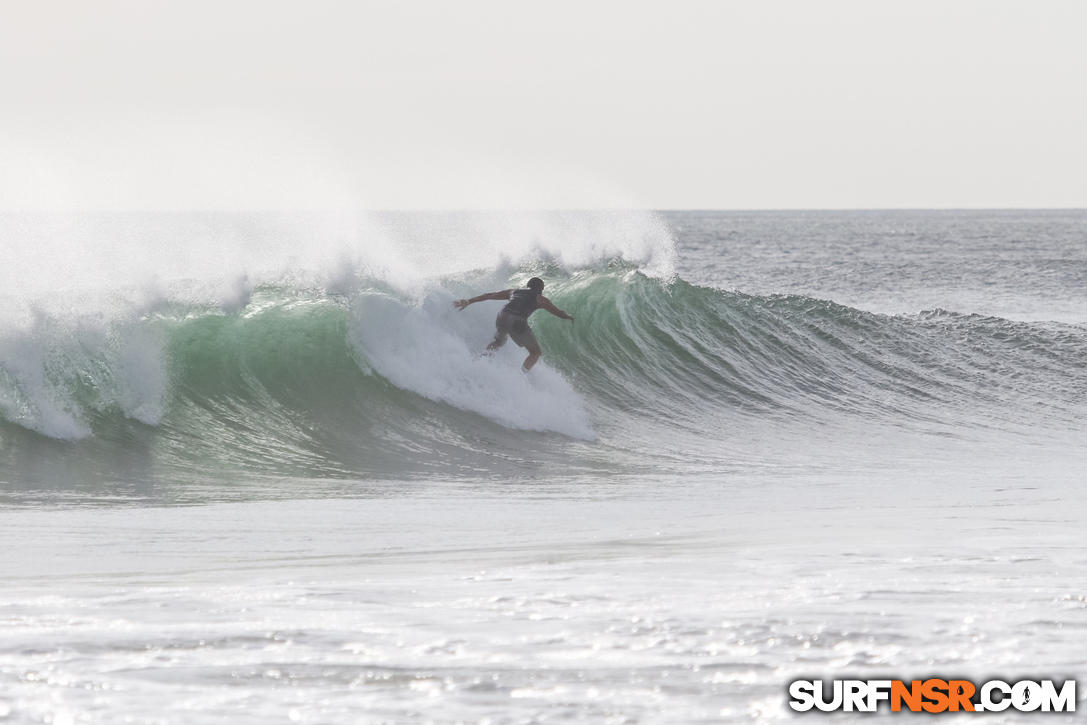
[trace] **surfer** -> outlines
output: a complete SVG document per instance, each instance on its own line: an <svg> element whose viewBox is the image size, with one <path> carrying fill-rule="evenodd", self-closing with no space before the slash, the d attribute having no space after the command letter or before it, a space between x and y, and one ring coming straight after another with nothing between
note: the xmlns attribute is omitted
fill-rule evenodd
<svg viewBox="0 0 1087 725"><path fill-rule="evenodd" d="M562 319L574 321L574 317L559 309L547 298L543 296L544 282L539 277L534 277L527 281L526 289L511 289L485 294L469 299L456 300L452 303L461 311L472 303L489 300L508 301L496 317L496 332L494 340L486 347L486 354L492 353L506 343L507 337L511 337L517 345L528 350L529 354L523 364L523 371L528 372L543 354L532 330L528 324L528 318L536 309L541 308Z"/></svg>

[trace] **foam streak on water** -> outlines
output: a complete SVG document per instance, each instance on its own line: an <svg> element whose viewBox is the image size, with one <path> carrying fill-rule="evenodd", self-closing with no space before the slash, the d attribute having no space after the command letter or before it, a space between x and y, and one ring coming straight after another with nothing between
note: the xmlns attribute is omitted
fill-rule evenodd
<svg viewBox="0 0 1087 725"><path fill-rule="evenodd" d="M4 645L0 660L0 691L15 723L69 715L77 721L253 721L520 721L553 718L624 718L641 722L772 721L789 717L782 695L789 680L807 675L885 677L935 671L967 676L1074 675L1083 664L1074 631L1087 625L1076 523L1021 490L980 505L968 495L940 499L942 513L903 497L845 515L832 499L864 504L863 486L807 479L820 496L789 488L792 503L780 508L741 487L730 492L606 501L572 498L487 500L469 493L410 499L363 499L131 510L84 509L2 513L4 545L23 540L21 561L4 563Z"/></svg>

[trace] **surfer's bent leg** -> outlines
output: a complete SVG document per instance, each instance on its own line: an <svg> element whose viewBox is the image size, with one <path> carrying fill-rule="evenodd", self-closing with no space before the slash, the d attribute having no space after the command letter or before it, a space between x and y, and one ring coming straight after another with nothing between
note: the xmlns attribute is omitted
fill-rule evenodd
<svg viewBox="0 0 1087 725"><path fill-rule="evenodd" d="M525 347L530 353L524 362L522 368L524 372L528 372L536 363L540 357L542 353L541 349L537 343L533 343Z"/></svg>
<svg viewBox="0 0 1087 725"><path fill-rule="evenodd" d="M509 315L504 312L500 312L496 318L496 331L494 339L487 347L484 354L490 354L505 344L508 335Z"/></svg>
<svg viewBox="0 0 1087 725"><path fill-rule="evenodd" d="M529 354L522 367L525 372L529 371L536 363L541 356L542 352L534 333L525 318L511 315L507 328L509 337L519 346L527 350Z"/></svg>

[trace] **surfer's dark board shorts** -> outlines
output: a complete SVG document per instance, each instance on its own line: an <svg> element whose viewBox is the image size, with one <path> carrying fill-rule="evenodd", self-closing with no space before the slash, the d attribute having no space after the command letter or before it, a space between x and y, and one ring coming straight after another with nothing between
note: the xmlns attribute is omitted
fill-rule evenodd
<svg viewBox="0 0 1087 725"><path fill-rule="evenodd" d="M534 334L526 318L503 311L499 312L496 321L496 334L493 342L499 345L506 343L507 335L519 346L523 348L538 344Z"/></svg>

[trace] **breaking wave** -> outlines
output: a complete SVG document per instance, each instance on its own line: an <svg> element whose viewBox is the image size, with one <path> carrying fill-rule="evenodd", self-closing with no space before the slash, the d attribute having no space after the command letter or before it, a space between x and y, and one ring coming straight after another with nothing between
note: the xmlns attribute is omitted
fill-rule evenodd
<svg viewBox="0 0 1087 725"><path fill-rule="evenodd" d="M433 479L653 472L671 465L713 471L750 455L755 446L774 452L888 429L936 439L1026 435L1081 430L1087 409L1087 331L1075 325L1019 322L940 310L889 317L795 294L759 296L692 285L670 272L668 251L599 249L565 254L526 244L522 259L409 279L350 260L324 276L294 272L267 280L235 275L211 294L180 283L112 291L109 304L68 296L63 306L32 306L9 318L0 336L0 462L7 484L56 478L156 481L256 478L341 479ZM531 321L546 354L528 376L519 371L523 352L511 343L491 357L479 355L492 336L497 303L480 303L460 313L450 304L457 298L521 284L533 274L547 278L547 295L577 318L573 324L538 311Z"/></svg>

